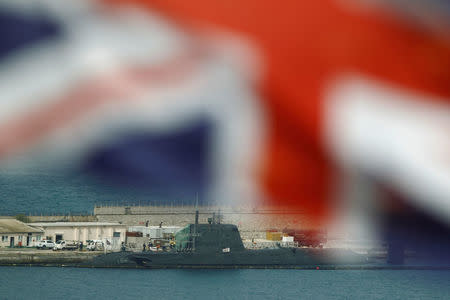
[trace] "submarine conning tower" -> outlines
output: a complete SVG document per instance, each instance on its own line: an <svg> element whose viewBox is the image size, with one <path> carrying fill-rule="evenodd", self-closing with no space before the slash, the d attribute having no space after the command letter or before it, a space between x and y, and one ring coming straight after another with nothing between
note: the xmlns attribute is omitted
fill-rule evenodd
<svg viewBox="0 0 450 300"><path fill-rule="evenodd" d="M198 224L198 218L196 217L196 223L187 225L175 235L176 247L176 251L211 252L229 252L244 251L245 249L237 226L232 224L224 224L216 223L214 219L207 224ZM195 215L198 216L198 211Z"/></svg>

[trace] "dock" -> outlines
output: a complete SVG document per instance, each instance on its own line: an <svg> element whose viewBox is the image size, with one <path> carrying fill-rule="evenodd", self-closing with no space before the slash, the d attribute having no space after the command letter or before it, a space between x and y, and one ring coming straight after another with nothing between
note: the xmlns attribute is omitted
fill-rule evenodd
<svg viewBox="0 0 450 300"><path fill-rule="evenodd" d="M103 253L100 251L63 251L41 250L25 248L19 249L14 248L10 249L0 249L0 265L31 265L54 266L74 265L88 260Z"/></svg>

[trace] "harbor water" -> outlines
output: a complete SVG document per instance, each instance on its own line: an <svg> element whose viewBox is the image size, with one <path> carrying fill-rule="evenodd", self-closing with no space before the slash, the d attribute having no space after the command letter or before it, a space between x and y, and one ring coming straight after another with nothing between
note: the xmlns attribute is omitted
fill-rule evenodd
<svg viewBox="0 0 450 300"><path fill-rule="evenodd" d="M35 267L0 267L0 299L450 299L450 271L422 270L341 270L335 271L317 270L166 270L116 269L98 269Z"/></svg>

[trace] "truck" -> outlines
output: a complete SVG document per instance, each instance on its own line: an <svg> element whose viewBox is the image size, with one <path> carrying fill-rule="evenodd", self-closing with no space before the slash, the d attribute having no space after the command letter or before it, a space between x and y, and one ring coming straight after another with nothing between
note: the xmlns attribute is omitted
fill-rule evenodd
<svg viewBox="0 0 450 300"><path fill-rule="evenodd" d="M76 241L60 240L56 242L54 247L53 248L54 251L61 250L75 250L79 248L79 243Z"/></svg>

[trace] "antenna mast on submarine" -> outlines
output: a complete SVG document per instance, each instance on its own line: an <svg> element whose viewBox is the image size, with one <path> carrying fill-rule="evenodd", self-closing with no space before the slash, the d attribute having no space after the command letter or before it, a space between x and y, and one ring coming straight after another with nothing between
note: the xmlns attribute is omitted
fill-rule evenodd
<svg viewBox="0 0 450 300"><path fill-rule="evenodd" d="M196 239L198 232L197 234L198 220L199 216L198 205L198 192L197 195L196 203L195 208L196 206L195 217L194 229L193 240L193 244L192 246L194 252L196 248Z"/></svg>

